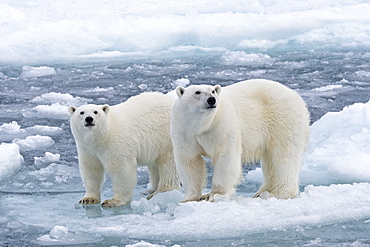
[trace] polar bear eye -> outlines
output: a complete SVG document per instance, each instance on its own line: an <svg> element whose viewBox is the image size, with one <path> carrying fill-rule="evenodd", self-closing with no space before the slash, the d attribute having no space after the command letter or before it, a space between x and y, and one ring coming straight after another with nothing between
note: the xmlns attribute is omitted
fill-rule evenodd
<svg viewBox="0 0 370 247"><path fill-rule="evenodd" d="M213 90L212 93L213 95L215 92L215 90Z"/></svg>
<svg viewBox="0 0 370 247"><path fill-rule="evenodd" d="M94 111L95 116L97 113L98 115L98 111Z"/></svg>
<svg viewBox="0 0 370 247"><path fill-rule="evenodd" d="M84 112L82 111L81 110L80 115L84 115Z"/></svg>
<svg viewBox="0 0 370 247"><path fill-rule="evenodd" d="M196 92L194 93L198 95L202 93L200 91L196 91Z"/></svg>

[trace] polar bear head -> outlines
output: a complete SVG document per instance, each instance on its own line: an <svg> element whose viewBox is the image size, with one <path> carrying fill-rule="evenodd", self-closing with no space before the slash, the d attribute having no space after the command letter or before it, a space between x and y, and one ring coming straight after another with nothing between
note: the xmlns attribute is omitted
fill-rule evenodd
<svg viewBox="0 0 370 247"><path fill-rule="evenodd" d="M175 89L178 97L180 101L184 102L188 109L192 112L209 112L217 108L218 100L219 95L221 91L221 86L217 85L216 86L204 85L193 85L186 88L179 86Z"/></svg>
<svg viewBox="0 0 370 247"><path fill-rule="evenodd" d="M80 107L71 106L68 108L71 118L71 127L76 129L80 131L87 130L101 130L106 123L107 119L107 115L110 109L109 105L98 106L100 105L87 104L89 105L84 105Z"/></svg>

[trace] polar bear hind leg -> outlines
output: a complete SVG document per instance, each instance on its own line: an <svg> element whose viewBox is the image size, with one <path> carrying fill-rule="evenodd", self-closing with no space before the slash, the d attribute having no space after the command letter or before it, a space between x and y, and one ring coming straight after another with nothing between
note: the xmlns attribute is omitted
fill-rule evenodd
<svg viewBox="0 0 370 247"><path fill-rule="evenodd" d="M154 165L149 165L147 166L148 168L150 180L150 189L144 193L143 191L143 194L147 194L148 195L147 199L151 199L154 195L152 194L157 191L160 178L159 172L157 166L153 164Z"/></svg>
<svg viewBox="0 0 370 247"><path fill-rule="evenodd" d="M294 197L298 194L299 190L299 176L300 166L302 159L303 150L294 149L289 152L285 150L281 150L280 148L275 148L277 149L271 151L267 151L263 159L261 159L261 163L264 179L263 185L261 186L259 190L253 197L259 197L264 191L269 192L269 197L274 197L280 199L286 199Z"/></svg>
<svg viewBox="0 0 370 247"><path fill-rule="evenodd" d="M174 164L174 159L172 153L168 153L170 154L165 157L160 158L157 160L157 164L147 167L149 168L151 185L150 193L147 198L148 200L157 194L160 193L173 190L179 190L180 188L179 175L178 177L177 171Z"/></svg>

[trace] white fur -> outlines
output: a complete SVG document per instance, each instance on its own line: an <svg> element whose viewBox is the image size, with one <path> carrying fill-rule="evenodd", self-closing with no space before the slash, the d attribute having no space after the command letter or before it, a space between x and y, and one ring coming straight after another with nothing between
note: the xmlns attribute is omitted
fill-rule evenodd
<svg viewBox="0 0 370 247"><path fill-rule="evenodd" d="M264 178L264 182L255 196L259 196L262 192L267 191L272 197L283 198L290 198L297 195L299 187L299 175L301 159L309 139L309 114L304 101L296 92L274 81L262 80L247 80L222 88L220 86L194 85L187 88L179 87L176 90L178 97L174 105L171 118L171 135L174 148L176 165L185 191L184 201L195 200L212 200L215 194L226 197L234 193L235 187L240 181L242 177L241 162L261 161ZM201 196L201 190L206 178L206 168L202 156L210 156L214 169L212 191L208 195ZM216 107L207 109L210 105L206 102L210 97L214 97Z"/></svg>
<svg viewBox="0 0 370 247"><path fill-rule="evenodd" d="M101 205L111 207L124 205L131 201L134 188L137 182L137 165L148 165L152 189L149 198L157 193L175 189L179 189L179 181L174 161L173 152L169 131L170 125L170 113L175 99L160 93L144 93L131 98L125 102L114 106L85 105L78 108L73 106L69 107L71 127L77 146L80 171L86 189L86 193L79 203L86 204L100 203L101 186L104 178L104 170L110 175L113 185L113 198L106 201ZM94 126L86 126L86 117L92 117Z"/></svg>

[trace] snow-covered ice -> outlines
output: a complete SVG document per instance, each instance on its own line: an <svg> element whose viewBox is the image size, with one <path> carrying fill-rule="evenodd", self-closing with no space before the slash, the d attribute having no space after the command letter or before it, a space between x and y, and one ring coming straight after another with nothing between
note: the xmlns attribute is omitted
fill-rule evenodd
<svg viewBox="0 0 370 247"><path fill-rule="evenodd" d="M161 199L155 202L141 200L132 202L133 209L125 208L118 210L112 209L101 210L98 206L75 207L71 206L78 198L73 195L52 195L47 199L48 207L41 211L37 209L41 196L34 200L27 200L27 204L21 203L9 206L13 212L24 212L13 215L24 224L36 226L42 225L50 231L48 234L42 235L32 242L44 245L80 243L86 241L86 236L91 236L92 240L99 242L103 236L115 239L142 239L149 242L154 241L160 241L170 243L183 243L187 241L229 239L246 238L250 235L268 231L283 231L290 228L303 227L317 228L326 225L357 220L366 225L370 216L370 198L368 194L370 187L369 183L349 184L325 186L307 186L303 192L296 198L288 200L277 200L273 198L265 200L240 196L230 200L220 201L216 203L202 202L193 202L177 205L174 211L168 210L174 203L173 197L177 197L178 192L174 191L161 194ZM15 203L15 197L7 197L3 203L7 204ZM32 216L19 219L26 213ZM22 199L27 199L24 195ZM61 213L56 215L56 211Z"/></svg>
<svg viewBox="0 0 370 247"><path fill-rule="evenodd" d="M82 1L63 0L51 5L45 0L26 2L3 0L0 4L0 22L2 26L0 46L1 63L33 63L69 61L83 59L105 59L143 57L169 53L218 52L237 49L266 51L279 49L284 51L288 48L349 49L359 47L369 47L370 41L368 12L370 5L367 1L356 0L344 1L326 1L310 0L303 4L294 0L282 1L267 1L255 0L246 2L235 0L225 2L206 0L201 2L194 0L184 2L170 1L154 3L149 0L140 1L110 2L103 0L96 1L92 4ZM25 77L45 76L54 74L52 68L38 67L39 72L34 70L29 74L25 72Z"/></svg>

